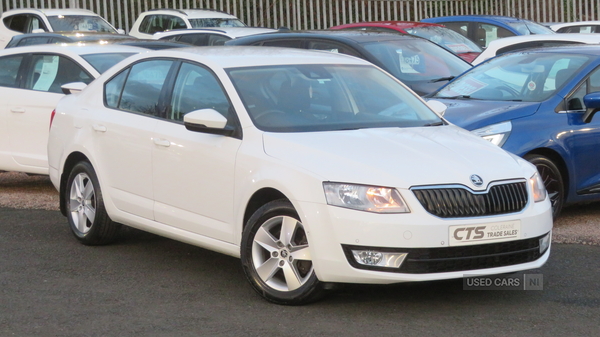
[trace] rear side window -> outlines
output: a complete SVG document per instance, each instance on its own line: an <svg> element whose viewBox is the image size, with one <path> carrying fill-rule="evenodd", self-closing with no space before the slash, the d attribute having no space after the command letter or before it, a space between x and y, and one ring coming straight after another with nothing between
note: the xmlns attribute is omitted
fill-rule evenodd
<svg viewBox="0 0 600 337"><path fill-rule="evenodd" d="M344 45L338 43L326 41L309 41L308 49L326 51L337 53L345 54L354 56L359 57L359 54Z"/></svg>
<svg viewBox="0 0 600 337"><path fill-rule="evenodd" d="M123 90L116 108L124 110L154 116L158 116L159 112L158 105L163 86L173 62L169 60L153 60L135 64L130 70L124 85ZM110 80L105 86L105 102L110 107L115 107L116 98L108 95L117 93L122 79L120 75Z"/></svg>
<svg viewBox="0 0 600 337"><path fill-rule="evenodd" d="M304 41L302 40L276 40L274 41L266 41L261 44L264 46L275 46L280 47L299 48L303 48L304 46ZM260 45L260 43L256 43L255 45Z"/></svg>
<svg viewBox="0 0 600 337"><path fill-rule="evenodd" d="M17 45L20 46L37 45L42 44L48 44L50 39L49 37L33 37L29 38L25 38L20 41Z"/></svg>
<svg viewBox="0 0 600 337"><path fill-rule="evenodd" d="M20 65L23 59L23 55L19 55L15 56L8 56L0 58L0 86L5 87L17 87L17 77Z"/></svg>
<svg viewBox="0 0 600 337"><path fill-rule="evenodd" d="M179 35L176 37L180 37L176 40L184 43L188 43L197 46L204 46L208 45L207 38L207 34L182 34L184 35Z"/></svg>
<svg viewBox="0 0 600 337"><path fill-rule="evenodd" d="M180 18L175 16L167 15L150 15L146 16L140 25L139 31L143 33L152 34L168 30L179 29L183 29L187 28L185 22Z"/></svg>
<svg viewBox="0 0 600 337"><path fill-rule="evenodd" d="M16 15L10 16L5 18L4 21L5 26L11 30L23 33L27 33L27 18L28 16L24 14L18 14L20 15Z"/></svg>

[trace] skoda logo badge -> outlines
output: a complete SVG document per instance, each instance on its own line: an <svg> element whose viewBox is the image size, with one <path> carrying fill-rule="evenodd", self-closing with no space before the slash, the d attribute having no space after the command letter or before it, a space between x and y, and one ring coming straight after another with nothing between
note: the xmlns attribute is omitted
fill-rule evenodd
<svg viewBox="0 0 600 337"><path fill-rule="evenodd" d="M483 181L481 177L475 174L474 174L470 176L471 181L475 186L479 186L478 187L483 185Z"/></svg>

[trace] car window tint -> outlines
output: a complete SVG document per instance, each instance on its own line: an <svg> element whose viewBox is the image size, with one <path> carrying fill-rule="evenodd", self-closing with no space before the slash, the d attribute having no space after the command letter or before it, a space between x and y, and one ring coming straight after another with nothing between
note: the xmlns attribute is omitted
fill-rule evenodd
<svg viewBox="0 0 600 337"><path fill-rule="evenodd" d="M199 33L201 34L186 34L178 35L179 39L177 40L180 42L187 43L198 46L204 46L208 45L207 40L208 39L207 34L203 34Z"/></svg>
<svg viewBox="0 0 600 337"><path fill-rule="evenodd" d="M215 34L210 34L208 38L208 45L211 46L219 46L224 45L226 41L232 39L226 36Z"/></svg>
<svg viewBox="0 0 600 337"><path fill-rule="evenodd" d="M273 41L266 41L261 44L264 46L275 46L280 47L299 48L303 48L304 44L304 40L277 40ZM256 43L255 45L260 45L260 43Z"/></svg>
<svg viewBox="0 0 600 337"><path fill-rule="evenodd" d="M6 27L7 27L11 30L23 33L27 33L27 29L28 15L24 14L20 14L16 15L10 16L4 19L4 23Z"/></svg>
<svg viewBox="0 0 600 337"><path fill-rule="evenodd" d="M194 110L207 109L213 109L217 111L227 118L229 116L230 104L219 82L211 72L201 66L187 63L183 63L179 71L174 88L168 119L182 121L185 114Z"/></svg>
<svg viewBox="0 0 600 337"><path fill-rule="evenodd" d="M61 86L68 83L75 82L79 82L90 83L93 79L91 75L86 72L83 68L73 61L63 56L38 54L32 56L31 66L26 77L25 88L39 91L43 91L57 93L62 93Z"/></svg>
<svg viewBox="0 0 600 337"><path fill-rule="evenodd" d="M105 91L104 92L104 100L107 107L116 109L119 105L119 102L125 80L129 72L130 68L128 68L116 76L106 83L104 87Z"/></svg>
<svg viewBox="0 0 600 337"><path fill-rule="evenodd" d="M355 51L341 44L327 41L308 41L308 49L327 51L337 53L345 54L355 56L360 56Z"/></svg>
<svg viewBox="0 0 600 337"><path fill-rule="evenodd" d="M19 46L25 46L32 45L47 44L51 38L47 37L31 37L29 38L24 38L16 45Z"/></svg>
<svg viewBox="0 0 600 337"><path fill-rule="evenodd" d="M135 64L131 69L122 93L119 105L119 109L151 115L157 116L159 99L165 81L173 61L167 60L153 60Z"/></svg>
<svg viewBox="0 0 600 337"><path fill-rule="evenodd" d="M22 55L17 55L15 56L7 56L0 58L0 86L7 87L16 87L17 77L19 68L21 64L23 57Z"/></svg>

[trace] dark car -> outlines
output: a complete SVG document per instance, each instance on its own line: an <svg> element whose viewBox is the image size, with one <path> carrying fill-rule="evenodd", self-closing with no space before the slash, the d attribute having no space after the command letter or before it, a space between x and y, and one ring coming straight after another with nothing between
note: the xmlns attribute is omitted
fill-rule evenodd
<svg viewBox="0 0 600 337"><path fill-rule="evenodd" d="M332 31L297 31L270 33L237 38L226 42L225 45L245 45L287 47L318 50L347 54L364 59L384 69L404 83L419 95L424 95L434 91L450 80L469 69L472 66L453 53L426 39L414 36L383 32L331 30Z"/></svg>
<svg viewBox="0 0 600 337"><path fill-rule="evenodd" d="M447 27L467 37L483 48L487 47L491 41L501 38L521 35L544 34L552 34L556 33L549 28L532 21L519 18L504 16L482 15L459 15L457 16L452 16L429 18L421 20L422 22L442 24Z"/></svg>
<svg viewBox="0 0 600 337"><path fill-rule="evenodd" d="M600 45L577 45L571 46L539 48L504 54L476 66L430 96L448 105L444 117L451 122L475 133L506 150L524 158L536 165L543 179L554 209L554 216L558 215L563 205L581 202L600 201L600 116L593 116L600 108Z"/></svg>
<svg viewBox="0 0 600 337"><path fill-rule="evenodd" d="M87 43L119 44L135 46L153 50L182 47L189 47L189 44L172 41L159 41L151 39L138 39L134 37L126 35L91 32L54 32L50 33L34 33L18 35L14 36L5 48L9 48L43 44L80 43Z"/></svg>

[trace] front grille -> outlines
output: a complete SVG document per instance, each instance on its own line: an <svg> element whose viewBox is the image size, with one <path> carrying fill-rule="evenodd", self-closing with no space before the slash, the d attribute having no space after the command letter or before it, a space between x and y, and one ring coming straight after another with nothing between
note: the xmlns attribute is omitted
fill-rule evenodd
<svg viewBox="0 0 600 337"><path fill-rule="evenodd" d="M465 187L439 188L431 188L433 189L421 188L413 189L413 192L423 207L430 213L439 217L445 218L468 217L483 216L519 212L526 206L528 198L526 182L516 182L492 186L487 193L475 193Z"/></svg>
<svg viewBox="0 0 600 337"><path fill-rule="evenodd" d="M362 269L411 274L440 273L444 272L465 271L507 266L531 262L539 259L544 252L540 253L539 248L539 237L514 241L477 245L435 248L393 248L365 247L342 245L349 263L355 268ZM357 263L352 254L352 250L372 250L386 252L403 252L409 254L399 269L366 266Z"/></svg>

